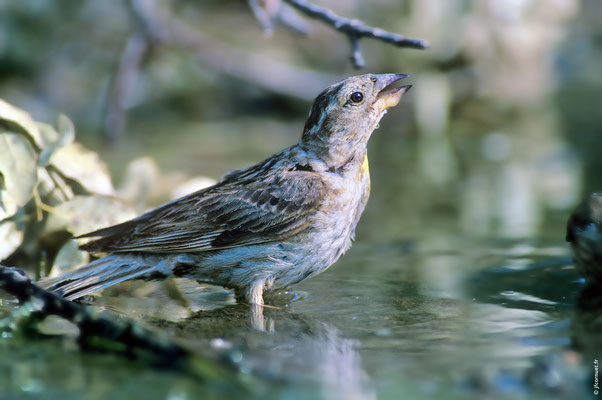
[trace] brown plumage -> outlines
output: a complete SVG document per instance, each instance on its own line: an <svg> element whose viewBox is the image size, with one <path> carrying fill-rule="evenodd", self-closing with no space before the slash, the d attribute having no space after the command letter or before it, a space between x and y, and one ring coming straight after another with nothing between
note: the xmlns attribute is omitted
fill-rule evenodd
<svg viewBox="0 0 602 400"><path fill-rule="evenodd" d="M86 234L80 237L103 237L80 247L84 250L92 252L115 252L134 251L160 253L188 251L196 252L221 249L285 239L309 227L310 220L305 216L316 211L327 187L319 176L309 171L297 170L295 165L279 168L274 165L259 164L235 179L227 177L216 185L164 205L135 219L107 228ZM276 174L268 172L274 168L280 170Z"/></svg>
<svg viewBox="0 0 602 400"><path fill-rule="evenodd" d="M369 75L349 78L329 87L316 98L300 142L247 169L231 172L215 185L166 204L135 219L81 236L99 238L82 246L86 251L110 254L58 278L47 280L41 283L71 299L129 279L154 279L172 276L183 276L235 289L238 298L254 304L263 304L263 290L283 288L299 282L324 270L338 259L350 246L356 225L368 199L370 185L366 151L368 139L387 109L396 105L410 86L384 90L388 85L406 76L401 74Z"/></svg>

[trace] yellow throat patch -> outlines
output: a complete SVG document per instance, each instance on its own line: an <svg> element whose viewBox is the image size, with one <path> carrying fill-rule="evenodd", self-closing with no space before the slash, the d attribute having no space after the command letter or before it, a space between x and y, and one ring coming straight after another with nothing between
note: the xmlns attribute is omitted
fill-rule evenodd
<svg viewBox="0 0 602 400"><path fill-rule="evenodd" d="M368 156L366 155L362 164L361 170L361 174L364 175L368 174L369 172L369 167Z"/></svg>

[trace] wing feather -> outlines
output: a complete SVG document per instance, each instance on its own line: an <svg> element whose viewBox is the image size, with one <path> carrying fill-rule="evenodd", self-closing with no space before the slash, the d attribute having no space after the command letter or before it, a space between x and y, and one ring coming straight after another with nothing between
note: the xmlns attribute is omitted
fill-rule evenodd
<svg viewBox="0 0 602 400"><path fill-rule="evenodd" d="M244 180L230 178L215 185L164 205L130 221L83 235L80 237L101 237L80 247L85 250L96 252L123 252L134 251L159 253L172 252L202 252L285 239L311 226L311 216L318 210L326 191L325 184L318 174L311 171L300 171L279 169L270 174L259 174L262 178L239 174Z"/></svg>

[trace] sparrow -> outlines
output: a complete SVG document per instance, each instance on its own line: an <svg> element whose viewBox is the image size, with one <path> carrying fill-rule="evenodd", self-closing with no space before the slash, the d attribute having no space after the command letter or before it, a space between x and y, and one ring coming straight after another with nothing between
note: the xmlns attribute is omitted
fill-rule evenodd
<svg viewBox="0 0 602 400"><path fill-rule="evenodd" d="M577 270L582 277L584 277L587 283L602 286L602 192L598 192L590 195L581 202L570 216L567 225L566 239L571 245L573 252L573 259Z"/></svg>
<svg viewBox="0 0 602 400"><path fill-rule="evenodd" d="M263 306L263 292L287 288L324 271L348 250L354 237L355 229L369 197L370 181L366 144L388 108L395 107L411 86L391 87L393 83L408 76L404 74L367 74L348 78L326 88L315 100L299 142L248 168L228 173L216 184L163 205L134 219L79 236L83 238L97 238L79 247L89 252L107 254L87 265L55 278L41 280L41 285L72 300L115 284L133 279L153 280L174 277L186 277L202 282L233 289L238 301Z"/></svg>

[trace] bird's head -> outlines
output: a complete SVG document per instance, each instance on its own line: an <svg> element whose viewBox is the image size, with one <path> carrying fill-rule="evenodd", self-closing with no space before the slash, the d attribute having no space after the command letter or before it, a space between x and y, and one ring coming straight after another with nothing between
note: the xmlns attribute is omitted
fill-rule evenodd
<svg viewBox="0 0 602 400"><path fill-rule="evenodd" d="M301 145L326 162L335 166L339 163L345 162L358 151L364 151L369 138L388 108L396 106L402 97L411 87L410 85L398 87L388 87L395 82L406 77L406 74L367 74L359 76L350 77L325 89L315 100L304 128Z"/></svg>

